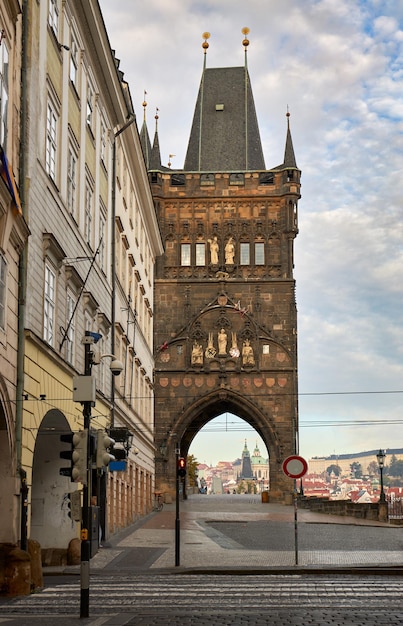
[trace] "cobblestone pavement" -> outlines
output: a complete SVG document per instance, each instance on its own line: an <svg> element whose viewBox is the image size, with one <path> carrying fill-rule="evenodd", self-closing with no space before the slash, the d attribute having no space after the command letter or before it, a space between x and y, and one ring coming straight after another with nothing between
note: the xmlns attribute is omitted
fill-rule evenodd
<svg viewBox="0 0 403 626"><path fill-rule="evenodd" d="M277 504L262 504L259 496L226 496L194 496L180 503L180 565L187 568L258 568L291 567L297 565L310 566L403 566L403 529L372 521L316 514L303 510L296 513L294 507ZM160 569L173 567L175 563L175 505L169 505L161 512L148 518L137 528L111 544L112 552L102 551L93 559L93 566L102 568L111 561L122 558L124 551L131 549L133 558L147 567Z"/></svg>
<svg viewBox="0 0 403 626"><path fill-rule="evenodd" d="M90 619L79 619L79 586L77 580L46 588L43 592L27 597L10 600L0 606L0 623L10 626L49 625L68 626L79 623L91 626L167 626L208 626L240 625L257 626L269 624L277 626L342 626L351 625L360 626L403 625L403 578L394 576L385 577L372 575L363 577L334 575L233 575L148 573L140 575L112 576L103 574L91 578Z"/></svg>
<svg viewBox="0 0 403 626"><path fill-rule="evenodd" d="M28 597L0 600L0 626L70 626L74 624L89 626L176 626L258 626L262 625L297 626L403 626L403 529L379 523L313 514L306 511L296 512L293 506L262 504L257 496L195 496L180 504L180 566L175 568L175 505L165 506L163 511L149 516L112 538L91 561L90 619L79 619L80 585L78 566L45 570L45 589ZM295 549L295 532L300 546Z"/></svg>

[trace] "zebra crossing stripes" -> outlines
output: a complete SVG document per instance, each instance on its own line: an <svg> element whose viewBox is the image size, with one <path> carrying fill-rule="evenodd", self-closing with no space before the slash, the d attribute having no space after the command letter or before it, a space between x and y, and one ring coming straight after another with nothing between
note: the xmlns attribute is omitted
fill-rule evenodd
<svg viewBox="0 0 403 626"><path fill-rule="evenodd" d="M166 612L173 610L186 610L194 607L205 608L210 614L234 611L250 612L265 611L270 609L317 608L358 609L364 606L369 610L383 610L386 605L403 612L403 578L386 576L348 577L335 574L331 576L299 575L199 575L187 574L115 576L97 575L90 580L90 616L111 615L135 610L137 615L143 611ZM12 599L1 605L1 616L23 614L37 615L44 614L77 615L80 598L80 584L78 579L66 584L57 584L31 596Z"/></svg>

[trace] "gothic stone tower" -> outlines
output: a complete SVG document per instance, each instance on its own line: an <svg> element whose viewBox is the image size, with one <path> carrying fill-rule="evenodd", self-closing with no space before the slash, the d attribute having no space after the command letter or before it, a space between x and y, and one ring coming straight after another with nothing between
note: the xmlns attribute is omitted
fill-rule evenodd
<svg viewBox="0 0 403 626"><path fill-rule="evenodd" d="M204 425L223 412L235 413L256 429L266 444L270 459L270 500L288 501L294 485L282 474L281 462L296 451L298 422L297 407L297 321L293 272L293 242L297 232L297 203L300 196L300 173L295 160L288 115L284 159L281 165L266 170L246 60L248 40L244 37L245 67L207 69L205 62L183 171L161 166L157 129L152 148L144 121L141 136L166 252L157 262L155 286L155 435L157 488L174 493L176 467L175 450L185 457L193 439Z"/></svg>

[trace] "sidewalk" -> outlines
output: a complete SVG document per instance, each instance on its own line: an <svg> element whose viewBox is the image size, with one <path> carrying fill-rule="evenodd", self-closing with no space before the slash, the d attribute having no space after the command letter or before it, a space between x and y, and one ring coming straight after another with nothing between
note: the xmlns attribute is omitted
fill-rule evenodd
<svg viewBox="0 0 403 626"><path fill-rule="evenodd" d="M236 541L214 528L224 521L226 528L231 524L242 526L256 526L257 521L267 532L284 525L298 537L298 529L303 524L327 524L330 544L342 526L357 527L386 528L391 532L390 524L337 516L322 515L305 510L295 512L294 506L261 502L258 496L239 495L235 496L195 495L180 503L180 570L215 572L221 570L262 570L300 567L317 569L324 568L374 568L403 566L403 554L400 550L382 549L382 542L370 542L365 548L344 550L326 549L295 550L295 542L290 550L280 545L276 550L245 549ZM107 569L114 572L175 569L175 528L176 508L174 503L165 506L162 512L152 514L137 522L134 526L111 538L91 561L91 569L93 573ZM79 571L79 566L63 568L64 573ZM392 532L396 538L401 536L401 529L394 527ZM56 573L54 568L46 568L44 573Z"/></svg>

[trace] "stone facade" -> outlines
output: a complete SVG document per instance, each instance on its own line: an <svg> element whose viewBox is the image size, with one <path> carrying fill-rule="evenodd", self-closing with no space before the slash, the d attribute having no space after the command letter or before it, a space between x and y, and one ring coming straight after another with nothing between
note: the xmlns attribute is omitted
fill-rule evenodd
<svg viewBox="0 0 403 626"><path fill-rule="evenodd" d="M155 342L157 350L155 380L156 404L155 408L157 461L156 476L161 489L173 490L175 477L175 446L180 445L181 456L186 454L194 437L207 422L223 412L233 412L251 424L264 440L270 455L271 499L283 500L292 486L282 473L281 461L295 451L295 437L297 426L297 358L296 311L293 272L293 240L297 233L297 203L300 185L298 168L285 166L271 171L217 172L208 175L196 172L160 172L152 174L152 188L165 244L165 255L157 260L155 287Z"/></svg>

